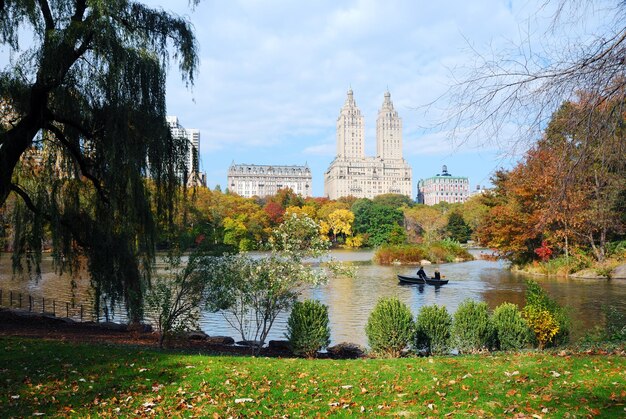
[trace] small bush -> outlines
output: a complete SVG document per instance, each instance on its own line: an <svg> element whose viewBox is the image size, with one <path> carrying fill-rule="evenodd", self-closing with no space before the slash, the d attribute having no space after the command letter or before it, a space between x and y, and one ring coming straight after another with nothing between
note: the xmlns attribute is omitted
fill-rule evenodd
<svg viewBox="0 0 626 419"><path fill-rule="evenodd" d="M452 318L444 306L431 305L422 307L417 317L416 324L416 331L415 346L418 351L425 351L430 354L448 354L450 350L451 334Z"/></svg>
<svg viewBox="0 0 626 419"><path fill-rule="evenodd" d="M557 321L549 311L535 305L527 305L523 311L523 316L526 320L529 326L534 333L539 349L544 349L553 339L559 331L559 326Z"/></svg>
<svg viewBox="0 0 626 419"><path fill-rule="evenodd" d="M394 246L388 245L382 246L375 252L374 259L379 265L389 265L396 261L403 263L417 263L426 258L426 254L421 246L409 245Z"/></svg>
<svg viewBox="0 0 626 419"><path fill-rule="evenodd" d="M518 350L523 348L529 343L531 330L529 328L528 324L523 318L519 309L515 304L509 303L503 303L494 310L492 317L492 323L494 327L495 335L495 344L498 349L507 351L510 350Z"/></svg>
<svg viewBox="0 0 626 419"><path fill-rule="evenodd" d="M494 331L490 316L488 305L483 302L479 303L468 299L462 302L455 313L453 321L452 332L455 344L460 353L474 353L491 348L494 338Z"/></svg>
<svg viewBox="0 0 626 419"><path fill-rule="evenodd" d="M553 319L557 322L558 330L556 334L549 342L551 344L556 346L564 344L569 341L571 326L571 320L569 314L563 307L559 306L557 302L548 296L548 294L533 280L527 280L526 299L526 306L535 306L535 307L549 312Z"/></svg>
<svg viewBox="0 0 626 419"><path fill-rule="evenodd" d="M330 334L328 312L328 307L320 302L312 300L306 300L302 302L296 302L293 307L287 323L287 331L286 336L289 341L294 354L311 358L315 356L319 350L329 345L330 341Z"/></svg>
<svg viewBox="0 0 626 419"><path fill-rule="evenodd" d="M379 301L370 315L365 329L369 344L373 353L378 356L393 357L398 357L401 353L410 343L413 339L414 333L414 323L411 311L408 306L396 298L384 298Z"/></svg>
<svg viewBox="0 0 626 419"><path fill-rule="evenodd" d="M603 306L603 310L605 317L605 328L606 340L616 342L626 342L626 316L623 312L612 306Z"/></svg>

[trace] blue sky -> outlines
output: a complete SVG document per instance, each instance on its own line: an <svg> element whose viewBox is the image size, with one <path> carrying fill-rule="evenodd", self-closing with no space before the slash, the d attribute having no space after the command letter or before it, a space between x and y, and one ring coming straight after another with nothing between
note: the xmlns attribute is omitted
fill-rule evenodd
<svg viewBox="0 0 626 419"><path fill-rule="evenodd" d="M472 188L488 183L493 171L500 167L510 168L517 158L506 150L500 150L487 138L458 139L434 125L443 118L447 103L439 101L433 106L426 106L443 94L473 61L474 51L498 50L504 44L528 37L540 39L550 19L529 19L546 1L468 0L419 1L409 0L321 0L308 2L291 0L204 0L192 11L185 0L146 0L147 4L187 17L194 26L199 44L200 65L195 84L190 90L184 86L173 62L168 79L168 114L178 116L182 126L201 130L200 160L210 187L226 186L227 169L232 162L254 164L308 164L312 170L314 196L323 196L323 174L335 156L335 130L337 117L350 87L365 119L366 133L366 154L374 156L376 116L387 88L403 122L403 154L413 169L413 195L418 179L439 174L444 163L452 175L469 177Z"/></svg>

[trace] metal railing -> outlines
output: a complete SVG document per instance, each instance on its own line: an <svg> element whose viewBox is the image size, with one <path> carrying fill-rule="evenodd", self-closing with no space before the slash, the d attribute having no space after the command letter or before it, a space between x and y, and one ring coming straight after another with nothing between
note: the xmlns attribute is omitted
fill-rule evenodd
<svg viewBox="0 0 626 419"><path fill-rule="evenodd" d="M25 310L29 312L39 313L56 317L64 317L82 322L87 321L99 322L101 318L105 319L105 321L109 321L109 314L106 307L102 310L102 318L93 311L93 304L76 304L75 302L59 301L53 299L42 297L37 297L18 291L0 289L0 307Z"/></svg>

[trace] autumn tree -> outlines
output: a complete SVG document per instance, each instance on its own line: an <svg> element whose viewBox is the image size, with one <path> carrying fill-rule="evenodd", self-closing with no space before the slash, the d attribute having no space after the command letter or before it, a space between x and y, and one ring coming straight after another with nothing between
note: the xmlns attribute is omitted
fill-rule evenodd
<svg viewBox="0 0 626 419"><path fill-rule="evenodd" d="M27 228L16 231L17 253L37 256L41 250L41 236L44 223L51 231L54 254L59 261L72 261L78 253L85 254L96 293L96 306L104 295L111 301L121 299L127 303L131 319L137 321L142 317L143 296L153 255L156 222L151 213L151 204L165 221L172 219L177 186L186 172L187 140L171 136L165 120L165 80L171 57L176 59L184 81L192 84L197 65L196 42L190 25L185 19L131 0L96 2L83 0L0 1L0 44L8 50L10 59L0 75L0 95L8 103L10 120L0 128L0 205L4 205L11 191L19 197L17 208L20 226L31 226L32 237L27 240ZM33 148L39 157L39 165L28 164L23 157ZM152 192L146 189L146 177L150 177L156 186ZM33 45L22 49L25 34Z"/></svg>
<svg viewBox="0 0 626 419"><path fill-rule="evenodd" d="M329 214L327 221L329 226L329 229L333 236L333 239L336 243L338 235L343 235L344 241L346 237L352 235L352 225L354 221L355 217L351 211L344 209L338 209Z"/></svg>
<svg viewBox="0 0 626 419"><path fill-rule="evenodd" d="M425 243L431 243L443 238L443 234L447 221L446 215L438 207L422 205L418 205L412 208L406 208L404 211L405 224L410 237L413 241L417 241L419 236Z"/></svg>

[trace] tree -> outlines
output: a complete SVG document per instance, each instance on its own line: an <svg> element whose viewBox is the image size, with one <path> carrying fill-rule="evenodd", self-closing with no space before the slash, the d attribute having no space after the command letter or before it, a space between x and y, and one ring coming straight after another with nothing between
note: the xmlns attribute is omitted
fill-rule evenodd
<svg viewBox="0 0 626 419"><path fill-rule="evenodd" d="M401 234L403 217L402 212L398 209L385 205L375 203L368 199L360 199L355 202L351 209L355 217L353 227L354 234L360 234L367 235L368 239L368 245L373 246L378 246L387 243L391 243L398 244L399 241L403 242L406 238L405 234Z"/></svg>
<svg viewBox="0 0 626 419"><path fill-rule="evenodd" d="M450 103L443 125L452 126L451 134L477 135L483 138L497 139L501 137L527 138L534 140L543 129L552 115L564 102L573 99L580 90L589 93L594 99L590 104L589 110L595 110L607 102L621 98L626 87L626 62L623 58L626 54L626 28L623 23L626 17L626 7L623 1L605 1L603 7L594 2L574 0L543 1L534 21L529 18L520 43L509 43L509 48L491 49L489 54L482 54L476 48L472 67L456 69L465 74L454 74L457 81L441 99ZM552 21L547 30L537 31L533 24L542 22L541 12L552 14ZM595 21L603 23L597 26L596 33L589 33L589 25ZM584 128L587 115L580 115L577 124ZM511 126L517 126L519 136L511 133ZM592 138L593 130L588 130L587 138ZM537 33L537 39L528 34ZM616 130L618 126L606 123Z"/></svg>
<svg viewBox="0 0 626 419"><path fill-rule="evenodd" d="M191 254L187 263L183 265L179 252L175 250L167 258L167 266L164 273L157 276L155 283L148 291L146 297L146 303L149 308L150 315L159 332L159 346L162 347L165 339L170 337L174 333L198 328L201 303L204 297L205 282L198 272L199 253L195 252Z"/></svg>
<svg viewBox="0 0 626 419"><path fill-rule="evenodd" d="M96 292L96 307L105 295L111 302L123 297L134 322L142 317L143 295L153 256L156 223L172 222L176 188L181 181L180 174L187 172L185 161L188 145L186 139L172 138L165 121L165 78L170 58L177 58L183 80L191 84L197 67L196 41L189 23L184 19L147 7L136 1L90 2L83 0L31 1L8 0L0 2L0 43L8 49L13 59L0 75L0 92L5 103L0 131L0 206L12 191L22 200L18 212L22 225L41 226L45 223L51 232L54 254L59 261L75 261L74 254L85 253ZM41 240L24 241L23 229L17 233L18 254L39 255ZM35 41L31 48L21 50L19 40L24 33L33 33ZM152 178L155 188L149 193L145 176ZM152 206L160 217L156 221L150 212ZM38 159L25 159L30 150ZM45 230L37 227L33 231L39 235Z"/></svg>
<svg viewBox="0 0 626 419"><path fill-rule="evenodd" d="M329 273L324 269L316 269L304 262L306 258L318 258L324 255L328 248L328 242L322 239L318 225L310 218L293 214L273 231L270 241L270 254L261 258L254 258L244 254L216 257L207 257L202 264L207 289L206 302L209 309L215 311L222 311L227 322L240 333L243 340L256 341L260 348L264 343L278 315L292 307L300 293L301 287L307 284L318 284L326 280ZM331 265L331 271L336 272L336 267Z"/></svg>
<svg viewBox="0 0 626 419"><path fill-rule="evenodd" d="M445 229L449 238L450 238L461 243L466 243L470 239L471 235L471 229L465 221L460 213L456 211L450 213L448 218L448 222Z"/></svg>
<svg viewBox="0 0 626 419"><path fill-rule="evenodd" d="M427 244L439 240L443 237L443 230L446 225L447 220L444 214L437 208L431 206L419 205L412 208L407 208L404 212L405 222L407 226L407 230L414 235L421 235L423 239Z"/></svg>
<svg viewBox="0 0 626 419"><path fill-rule="evenodd" d="M373 198L373 202L379 204L389 206L398 209L404 207L409 207L413 205L414 201L409 197L405 195L389 193L390 194L386 194L378 195Z"/></svg>
<svg viewBox="0 0 626 419"><path fill-rule="evenodd" d="M354 215L351 211L344 209L338 209L331 213L328 217L328 222L330 230L333 235L333 239L336 243L337 239L337 235L343 234L344 239L352 234L352 224L354 221Z"/></svg>

